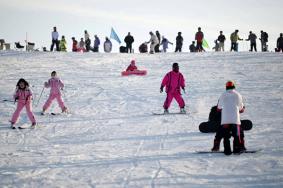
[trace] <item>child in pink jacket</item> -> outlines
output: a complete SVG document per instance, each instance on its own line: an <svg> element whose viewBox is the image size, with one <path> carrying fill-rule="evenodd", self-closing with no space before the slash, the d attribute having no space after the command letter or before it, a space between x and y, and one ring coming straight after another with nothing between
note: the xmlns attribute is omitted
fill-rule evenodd
<svg viewBox="0 0 283 188"><path fill-rule="evenodd" d="M11 122L11 128L14 129L16 128L15 125L19 117L20 113L25 106L27 113L28 117L32 123L32 127L35 127L36 123L33 112L32 111L32 107L31 103L32 99L32 93L30 89L29 90L29 85L27 81L25 79L21 78L18 82L16 86L16 90L14 96L15 101L19 101L17 103L17 107L12 117Z"/></svg>
<svg viewBox="0 0 283 188"><path fill-rule="evenodd" d="M137 70L137 66L135 64L135 60L132 60L130 65L127 67L126 71L133 71Z"/></svg>
<svg viewBox="0 0 283 188"><path fill-rule="evenodd" d="M166 87L166 90L167 96L163 106L164 108L164 113L169 113L168 109L174 97L177 102L179 105L181 114L182 113L186 113L185 108L185 103L181 95L181 91L180 89L181 87L184 91L185 93L185 81L183 76L182 73L179 72L179 68L178 63L173 63L172 70L173 68L173 70L167 73L163 79L162 83L161 84L160 90L161 94L163 92L163 88Z"/></svg>
<svg viewBox="0 0 283 188"><path fill-rule="evenodd" d="M44 104L42 113L40 114L44 115L46 110L49 108L53 100L56 99L62 111L62 113L67 112L67 108L65 106L61 96L61 91L59 90L62 90L64 86L63 82L57 77L57 75L56 71L53 71L51 74L51 79L47 80L49 81L44 83L45 88L51 88L50 90L50 94L48 99L45 104Z"/></svg>

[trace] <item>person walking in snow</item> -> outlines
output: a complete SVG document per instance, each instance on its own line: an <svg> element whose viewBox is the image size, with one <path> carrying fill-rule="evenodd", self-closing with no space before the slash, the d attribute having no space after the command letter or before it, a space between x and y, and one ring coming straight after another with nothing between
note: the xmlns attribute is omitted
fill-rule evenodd
<svg viewBox="0 0 283 188"><path fill-rule="evenodd" d="M106 37L106 41L104 43L104 52L109 53L111 52L112 48L112 42L108 39L110 38Z"/></svg>
<svg viewBox="0 0 283 188"><path fill-rule="evenodd" d="M134 42L134 38L133 37L130 33L129 31L128 34L124 39L125 44L126 42L126 49L128 54L129 52L132 53L132 43Z"/></svg>
<svg viewBox="0 0 283 188"><path fill-rule="evenodd" d="M50 94L48 99L45 103L43 107L43 110L41 114L44 115L46 111L50 106L53 100L56 99L62 111L62 113L67 112L67 108L64 103L61 94L61 90L63 90L64 86L63 82L60 79L57 75L56 71L52 71L51 76L51 78L47 81L49 82L45 82L44 85L45 88L50 88Z"/></svg>
<svg viewBox="0 0 283 188"><path fill-rule="evenodd" d="M159 42L157 36L153 34L154 33L150 31L149 33L151 37L149 41L146 43L149 44L150 42L150 53L153 54L154 54L155 48L155 47Z"/></svg>
<svg viewBox="0 0 283 188"><path fill-rule="evenodd" d="M97 35L94 35L95 38L94 43L93 52L99 52L100 39L99 39Z"/></svg>
<svg viewBox="0 0 283 188"><path fill-rule="evenodd" d="M179 32L178 33L178 34L176 38L176 45L175 52L182 52L183 38L181 35L183 33Z"/></svg>
<svg viewBox="0 0 283 188"><path fill-rule="evenodd" d="M25 79L21 78L17 83L15 92L13 96L16 103L17 100L17 107L14 113L13 114L11 121L11 128L14 129L16 128L15 125L23 108L25 107L29 119L32 123L32 127L35 127L36 123L36 121L34 115L32 111L32 93L30 89L29 88L29 84Z"/></svg>
<svg viewBox="0 0 283 188"><path fill-rule="evenodd" d="M254 48L255 52L257 52L256 41L257 37L254 33L253 34L251 30L249 33L248 39L246 39L246 41L250 41L250 51L252 52Z"/></svg>
<svg viewBox="0 0 283 188"><path fill-rule="evenodd" d="M163 91L163 88L166 87L166 90L167 96L163 106L164 108L164 113L169 113L169 111L168 110L173 99L174 97L177 102L179 105L181 114L182 113L186 113L185 108L185 103L181 95L181 87L185 93L185 80L181 72L179 72L179 67L178 63L173 63L172 67L172 71L168 72L164 77L162 81L160 89L160 93L164 92Z"/></svg>
<svg viewBox="0 0 283 188"><path fill-rule="evenodd" d="M235 90L235 85L233 81L227 81L226 84L226 91L220 96L217 107L217 111L221 111L221 126L218 130L215 137L214 141L214 145L211 151L219 151L219 147L221 139L224 138L224 151L225 155L231 155L232 153L230 145L230 141L231 133L234 138L233 145L233 153L238 153L242 152L246 150L245 146L244 135L243 131L240 125L241 124L240 117L240 113L244 113L245 107L243 103L241 94Z"/></svg>
<svg viewBox="0 0 283 188"><path fill-rule="evenodd" d="M198 52L200 52L204 51L203 47L202 47L204 35L202 31L201 32L201 27L198 27L198 31L195 35L195 39L197 42L196 48Z"/></svg>
<svg viewBox="0 0 283 188"><path fill-rule="evenodd" d="M219 51L222 51L220 50L225 51L224 49L224 45L226 38L224 34L223 36L223 31L220 31L220 35L219 35L217 40L219 41Z"/></svg>
<svg viewBox="0 0 283 188"><path fill-rule="evenodd" d="M57 51L61 50L59 48L59 39L58 41L59 35L57 31L57 28L55 27L53 27L53 32L51 33L52 37L52 42L51 46L50 51L53 51L54 45L56 45L56 51Z"/></svg>
<svg viewBox="0 0 283 188"><path fill-rule="evenodd" d="M234 51L238 52L238 40L242 41L243 39L240 38L238 34L239 30L235 30L235 32L234 32L230 35L231 45L231 50L230 51L234 50Z"/></svg>
<svg viewBox="0 0 283 188"><path fill-rule="evenodd" d="M85 42L84 40L86 52L89 52L91 48L91 43L90 36L87 30L85 30L84 33L84 38Z"/></svg>
<svg viewBox="0 0 283 188"><path fill-rule="evenodd" d="M173 44L173 43L168 40L168 39L163 36L162 35L162 39L161 44L163 49L164 50L162 51L166 53L168 48L168 44L174 45Z"/></svg>
<svg viewBox="0 0 283 188"><path fill-rule="evenodd" d="M60 50L61 51L66 52L67 50L65 36L63 35L61 39L59 44Z"/></svg>

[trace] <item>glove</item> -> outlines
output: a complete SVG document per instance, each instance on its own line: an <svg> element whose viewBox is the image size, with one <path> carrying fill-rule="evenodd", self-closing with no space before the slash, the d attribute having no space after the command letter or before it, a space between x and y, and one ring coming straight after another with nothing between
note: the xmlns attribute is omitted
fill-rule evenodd
<svg viewBox="0 0 283 188"><path fill-rule="evenodd" d="M245 106L238 112L243 113L245 110Z"/></svg>
<svg viewBox="0 0 283 188"><path fill-rule="evenodd" d="M182 89L185 94L186 92L184 86Z"/></svg>
<svg viewBox="0 0 283 188"><path fill-rule="evenodd" d="M161 86L160 89L160 93L164 92L163 91L163 88L165 87Z"/></svg>

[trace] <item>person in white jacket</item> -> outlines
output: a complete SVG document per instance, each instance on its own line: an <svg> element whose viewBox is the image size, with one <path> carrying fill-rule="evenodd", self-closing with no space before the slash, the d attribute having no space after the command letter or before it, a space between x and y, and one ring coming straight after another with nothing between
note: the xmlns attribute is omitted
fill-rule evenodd
<svg viewBox="0 0 283 188"><path fill-rule="evenodd" d="M150 53L153 54L154 52L155 47L158 43L159 45L159 41L156 35L153 34L153 32L149 32L149 33L151 36L150 40L146 43L150 43Z"/></svg>
<svg viewBox="0 0 283 188"><path fill-rule="evenodd" d="M241 125L240 117L240 113L243 113L245 108L242 98L241 94L235 90L235 85L233 81L228 81L226 84L226 91L220 96L217 107L217 110L221 111L221 126L219 130L217 131L216 136L214 142L214 146L211 151L218 151L220 142L217 141L224 137L224 153L227 155L231 155L232 153L230 145L230 141L231 133L234 138L233 147L233 153L238 153L242 152L246 149L244 143L244 134L242 129L241 131L240 123Z"/></svg>

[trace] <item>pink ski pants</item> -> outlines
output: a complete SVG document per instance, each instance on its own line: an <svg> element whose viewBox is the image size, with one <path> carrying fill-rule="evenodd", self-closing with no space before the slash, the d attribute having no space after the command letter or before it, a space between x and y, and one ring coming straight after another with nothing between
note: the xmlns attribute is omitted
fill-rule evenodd
<svg viewBox="0 0 283 188"><path fill-rule="evenodd" d="M18 102L17 105L16 111L14 113L11 120L11 123L14 124L16 123L19 117L20 113L25 106L26 108L26 110L28 117L32 123L36 123L36 121L34 117L34 115L32 111L32 109L31 102L29 101L25 102L27 103Z"/></svg>
<svg viewBox="0 0 283 188"><path fill-rule="evenodd" d="M64 110L65 106L61 96L61 94L50 94L48 99L44 105L43 108L44 111L48 109L50 106L53 100L56 98L59 105L62 110Z"/></svg>
<svg viewBox="0 0 283 188"><path fill-rule="evenodd" d="M178 92L172 92L174 93L169 92L168 94L167 92L167 96L163 106L165 108L163 109L168 109L169 108L171 103L173 99L174 97L175 99L179 105L180 108L184 108L185 107L185 103L180 93Z"/></svg>

